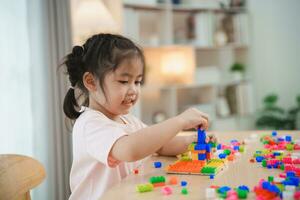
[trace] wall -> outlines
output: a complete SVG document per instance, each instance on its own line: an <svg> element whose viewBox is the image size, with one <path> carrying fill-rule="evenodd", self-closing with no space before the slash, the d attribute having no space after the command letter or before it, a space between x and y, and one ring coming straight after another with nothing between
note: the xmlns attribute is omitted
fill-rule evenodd
<svg viewBox="0 0 300 200"><path fill-rule="evenodd" d="M295 96L300 94L300 82L299 78L300 72L300 62L299 58L300 54L300 21L296 19L299 18L300 2L299 0L248 0L248 6L252 22L252 38L250 52L250 62L251 68L250 73L253 78L255 90L256 105L258 108L262 106L262 101L263 97L271 92L276 92L280 96L279 105L288 108L295 105Z"/></svg>

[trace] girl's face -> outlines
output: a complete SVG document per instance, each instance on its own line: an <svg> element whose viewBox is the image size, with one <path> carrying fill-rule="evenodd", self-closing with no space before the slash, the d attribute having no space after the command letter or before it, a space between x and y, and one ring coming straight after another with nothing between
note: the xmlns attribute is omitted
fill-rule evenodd
<svg viewBox="0 0 300 200"><path fill-rule="evenodd" d="M97 89L95 99L97 101L98 109L112 119L120 115L124 114L128 114L133 105L136 103L139 97L141 83L143 75L143 66L141 60L137 58L133 58L122 62L115 71L110 72L105 76L104 81L104 86L105 96L99 84L97 84Z"/></svg>

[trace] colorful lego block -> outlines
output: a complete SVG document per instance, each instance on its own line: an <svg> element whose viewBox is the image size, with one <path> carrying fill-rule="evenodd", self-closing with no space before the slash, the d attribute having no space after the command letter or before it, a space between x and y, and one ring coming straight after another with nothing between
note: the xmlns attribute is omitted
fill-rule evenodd
<svg viewBox="0 0 300 200"><path fill-rule="evenodd" d="M162 164L161 162L154 162L154 167L157 168L161 168Z"/></svg>
<svg viewBox="0 0 300 200"><path fill-rule="evenodd" d="M163 176L154 176L150 178L149 182L153 184L158 183L165 183L165 177Z"/></svg>
<svg viewBox="0 0 300 200"><path fill-rule="evenodd" d="M198 154L198 160L206 160L206 154Z"/></svg>
<svg viewBox="0 0 300 200"><path fill-rule="evenodd" d="M134 169L133 172L134 174L138 174L139 172L139 170L138 169Z"/></svg>
<svg viewBox="0 0 300 200"><path fill-rule="evenodd" d="M198 137L197 143L200 144L205 144L206 142L206 134L205 130L200 130L202 129L198 128L198 133L197 131Z"/></svg>
<svg viewBox="0 0 300 200"><path fill-rule="evenodd" d="M181 185L182 187L187 186L187 182L185 181L181 181Z"/></svg>
<svg viewBox="0 0 300 200"><path fill-rule="evenodd" d="M196 146L195 144L194 150L206 150L206 146L208 145L204 144L197 144Z"/></svg>
<svg viewBox="0 0 300 200"><path fill-rule="evenodd" d="M145 192L149 192L153 190L153 185L151 183L148 183L144 184L140 184L136 186L136 190L141 193Z"/></svg>
<svg viewBox="0 0 300 200"><path fill-rule="evenodd" d="M171 187L166 186L162 188L161 191L164 195L168 195L172 194L173 190Z"/></svg>
<svg viewBox="0 0 300 200"><path fill-rule="evenodd" d="M184 188L181 190L181 194L186 195L188 194L188 192L187 188Z"/></svg>
<svg viewBox="0 0 300 200"><path fill-rule="evenodd" d="M176 185L178 182L178 178L175 176L173 176L169 178L169 184L174 185Z"/></svg>

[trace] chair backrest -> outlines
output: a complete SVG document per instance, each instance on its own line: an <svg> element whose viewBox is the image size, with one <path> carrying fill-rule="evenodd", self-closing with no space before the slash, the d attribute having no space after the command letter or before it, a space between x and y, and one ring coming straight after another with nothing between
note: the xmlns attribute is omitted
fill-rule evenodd
<svg viewBox="0 0 300 200"><path fill-rule="evenodd" d="M11 200L17 200L22 199L30 200L30 190L38 185L42 182L46 175L45 170L42 164L36 160L30 157L21 155L5 154L0 154L0 200L4 199Z"/></svg>

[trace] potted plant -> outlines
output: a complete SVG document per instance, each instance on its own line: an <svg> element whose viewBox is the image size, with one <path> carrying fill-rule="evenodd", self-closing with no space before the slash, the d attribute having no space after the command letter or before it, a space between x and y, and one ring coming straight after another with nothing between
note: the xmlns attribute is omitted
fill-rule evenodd
<svg viewBox="0 0 300 200"><path fill-rule="evenodd" d="M240 81L244 78L245 72L246 68L245 70L245 65L241 63L235 62L237 63L232 64L231 68L230 69L231 73L232 71L233 79L236 81Z"/></svg>
<svg viewBox="0 0 300 200"><path fill-rule="evenodd" d="M270 94L265 97L263 101L264 106L262 110L259 112L258 117L256 121L256 126L260 129L283 130L289 130L293 129L293 124L291 120L286 116L284 109L276 105L278 99L278 95L274 94Z"/></svg>
<svg viewBox="0 0 300 200"><path fill-rule="evenodd" d="M288 115L288 119L291 121L292 125L292 129L300 129L300 96L299 94L296 98L296 105L297 103L296 107L293 108L289 110Z"/></svg>

